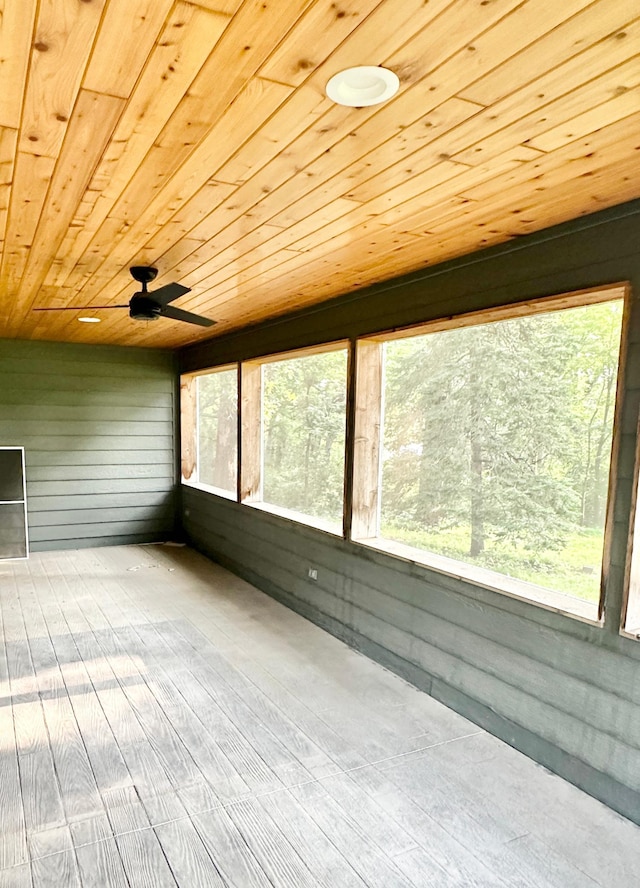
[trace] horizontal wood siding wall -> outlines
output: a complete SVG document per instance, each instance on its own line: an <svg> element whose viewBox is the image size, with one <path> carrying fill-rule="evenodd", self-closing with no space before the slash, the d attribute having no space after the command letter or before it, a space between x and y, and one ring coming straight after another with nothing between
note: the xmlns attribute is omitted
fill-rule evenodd
<svg viewBox="0 0 640 888"><path fill-rule="evenodd" d="M183 351L180 364L185 371L344 337L355 336L453 314L621 281L630 281L634 295L626 346L625 393L622 407L619 457L614 485L614 528L606 568L605 628L595 627L398 559L188 487L182 487L182 524L191 543L281 600L600 799L640 824L640 642L619 636L640 392L640 201L415 275L344 297L325 306ZM308 567L318 568L318 582L308 580Z"/></svg>
<svg viewBox="0 0 640 888"><path fill-rule="evenodd" d="M175 360L169 351L8 340L0 340L0 443L25 446L30 545L33 551L162 540L172 535L175 522L176 487Z"/></svg>

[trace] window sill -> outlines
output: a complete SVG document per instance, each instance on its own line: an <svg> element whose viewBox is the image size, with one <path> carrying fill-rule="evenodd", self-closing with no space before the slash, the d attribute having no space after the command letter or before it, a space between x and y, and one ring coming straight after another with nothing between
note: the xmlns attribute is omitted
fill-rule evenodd
<svg viewBox="0 0 640 888"><path fill-rule="evenodd" d="M354 543L389 554L409 562L432 570L451 578L458 579L472 584L599 627L603 627L603 621L598 619L598 603L587 601L528 582L509 577L491 570L466 564L457 560L418 549L405 544L379 538L354 540Z"/></svg>
<svg viewBox="0 0 640 888"><path fill-rule="evenodd" d="M213 494L220 497L234 501L237 501L237 495L235 491L232 492L221 488L219 488L196 481L188 480L182 477L181 481L183 485L187 486Z"/></svg>
<svg viewBox="0 0 640 888"><path fill-rule="evenodd" d="M630 600L627 606L626 618L621 633L624 637L637 641L640 640L640 597L638 588L634 582L630 595Z"/></svg>
<svg viewBox="0 0 640 888"><path fill-rule="evenodd" d="M335 536L342 537L342 529L341 525L329 521L292 510L273 504L261 501L252 502L246 501L242 504L263 511L291 521L318 529Z"/></svg>

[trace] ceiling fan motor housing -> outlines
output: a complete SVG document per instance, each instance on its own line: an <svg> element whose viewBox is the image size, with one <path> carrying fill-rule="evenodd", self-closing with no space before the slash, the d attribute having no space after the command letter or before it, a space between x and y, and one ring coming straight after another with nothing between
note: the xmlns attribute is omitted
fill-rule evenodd
<svg viewBox="0 0 640 888"><path fill-rule="evenodd" d="M141 293L133 296L130 301L129 306L129 314L132 319L139 320L155 320L161 315L161 305L150 297Z"/></svg>
<svg viewBox="0 0 640 888"><path fill-rule="evenodd" d="M146 288L146 285L152 282L156 277L158 273L158 269L150 266L134 266L129 269L132 276L135 280L143 285L143 292Z"/></svg>

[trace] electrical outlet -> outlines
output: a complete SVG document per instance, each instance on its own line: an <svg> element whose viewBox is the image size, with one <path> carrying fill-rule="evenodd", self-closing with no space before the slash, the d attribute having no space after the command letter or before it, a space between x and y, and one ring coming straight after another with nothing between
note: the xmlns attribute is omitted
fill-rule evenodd
<svg viewBox="0 0 640 888"><path fill-rule="evenodd" d="M309 568L308 571L308 576L311 580L316 581L317 581L318 577L318 573L317 569L313 568Z"/></svg>

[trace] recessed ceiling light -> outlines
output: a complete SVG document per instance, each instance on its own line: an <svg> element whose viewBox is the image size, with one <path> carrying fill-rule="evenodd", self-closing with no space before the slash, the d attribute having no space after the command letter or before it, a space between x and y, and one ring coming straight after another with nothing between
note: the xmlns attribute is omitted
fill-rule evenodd
<svg viewBox="0 0 640 888"><path fill-rule="evenodd" d="M326 94L334 102L341 105L356 107L361 107L379 104L389 99L397 93L400 83L398 76L391 70L377 66L358 66L341 71L332 77L326 85Z"/></svg>
<svg viewBox="0 0 640 888"><path fill-rule="evenodd" d="M79 316L78 321L85 323L97 323L101 322L101 319L96 317L80 317Z"/></svg>

